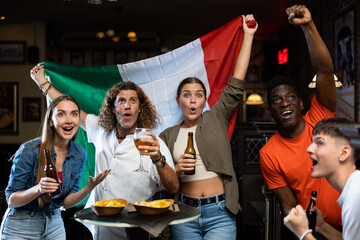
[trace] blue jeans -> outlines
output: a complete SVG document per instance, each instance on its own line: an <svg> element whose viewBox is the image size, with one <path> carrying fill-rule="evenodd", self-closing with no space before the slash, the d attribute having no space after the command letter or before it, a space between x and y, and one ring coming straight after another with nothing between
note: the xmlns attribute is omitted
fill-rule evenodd
<svg viewBox="0 0 360 240"><path fill-rule="evenodd" d="M18 211L14 210L16 209L8 209L4 216L1 231L1 240L7 239L16 240L21 239L40 240L65 240L66 238L65 230L61 214L59 209L55 210L53 215L49 214L47 217L43 212L24 211L26 210Z"/></svg>
<svg viewBox="0 0 360 240"><path fill-rule="evenodd" d="M171 226L171 235L173 240L184 240L182 239L193 240L203 239L216 240L218 239L223 240L236 240L236 219L235 215L225 208L225 200L218 202L199 206L197 209L199 209L201 214L200 218L186 223ZM180 206L185 204L179 201Z"/></svg>

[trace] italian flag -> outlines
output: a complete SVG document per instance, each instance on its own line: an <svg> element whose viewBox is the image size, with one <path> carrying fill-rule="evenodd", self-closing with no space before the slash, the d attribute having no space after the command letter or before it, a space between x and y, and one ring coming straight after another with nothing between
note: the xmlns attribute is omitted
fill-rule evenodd
<svg viewBox="0 0 360 240"><path fill-rule="evenodd" d="M206 110L212 107L217 101L230 76L233 72L236 60L243 38L242 15L223 26L179 48L161 55L147 59L122 65L110 65L99 67L82 67L58 64L50 62L44 62L46 75L50 77L52 84L63 93L74 97L79 103L82 110L88 113L98 114L105 95L109 88L121 81L132 81L141 87L155 106L162 119L163 124L153 131L158 134L163 130L182 121L182 113L175 100L177 87L182 80L188 77L196 77L203 81L207 91L207 103ZM93 177L95 167L94 158L95 153L93 145L87 142L86 132L80 130L77 142L84 146L88 154L88 158L82 179L81 187L85 186L90 174ZM236 110L229 122L229 139L231 137L235 122Z"/></svg>

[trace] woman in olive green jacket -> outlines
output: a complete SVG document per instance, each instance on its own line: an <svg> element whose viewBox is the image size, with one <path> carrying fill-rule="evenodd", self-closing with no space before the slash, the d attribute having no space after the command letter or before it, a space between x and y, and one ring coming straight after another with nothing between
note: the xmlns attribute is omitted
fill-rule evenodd
<svg viewBox="0 0 360 240"><path fill-rule="evenodd" d="M172 239L196 239L200 238L215 239L236 239L236 223L235 216L240 208L238 201L238 188L235 174L232 164L231 149L227 133L228 121L239 102L244 89L244 80L249 62L253 37L257 29L257 22L251 29L245 23L255 19L251 15L247 15L243 20L244 36L241 49L236 62L234 72L218 101L211 110L203 112L206 102L206 90L202 82L196 78L186 78L180 84L177 90L177 102L181 109L185 120L181 124L168 128L159 135L168 146L176 163L176 170L181 182L180 192L178 197L179 203L196 207L201 211L201 217L191 222L172 226ZM194 146L197 154L195 160L191 154L183 154L187 144L188 132L194 132ZM183 174L195 168L195 175Z"/></svg>

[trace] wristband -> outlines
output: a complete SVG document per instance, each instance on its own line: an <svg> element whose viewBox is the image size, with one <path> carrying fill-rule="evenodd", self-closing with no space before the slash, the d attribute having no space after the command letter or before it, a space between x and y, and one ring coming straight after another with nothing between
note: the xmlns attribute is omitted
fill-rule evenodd
<svg viewBox="0 0 360 240"><path fill-rule="evenodd" d="M162 159L162 154L160 152L160 156L158 160L152 160L152 161L154 164Z"/></svg>
<svg viewBox="0 0 360 240"><path fill-rule="evenodd" d="M52 86L51 82L50 84L49 82L49 86L43 93L43 95L46 96L49 90Z"/></svg>
<svg viewBox="0 0 360 240"><path fill-rule="evenodd" d="M43 83L39 86L40 90L42 90L42 89L45 85L50 83L50 81L47 81Z"/></svg>
<svg viewBox="0 0 360 240"><path fill-rule="evenodd" d="M300 238L300 240L303 240L308 233L312 233L312 229L309 229L303 233Z"/></svg>
<svg viewBox="0 0 360 240"><path fill-rule="evenodd" d="M156 166L161 166L161 167L165 166L166 159L165 156L161 155L159 160L153 161L153 164ZM161 162L160 163L156 163L159 161L161 160Z"/></svg>

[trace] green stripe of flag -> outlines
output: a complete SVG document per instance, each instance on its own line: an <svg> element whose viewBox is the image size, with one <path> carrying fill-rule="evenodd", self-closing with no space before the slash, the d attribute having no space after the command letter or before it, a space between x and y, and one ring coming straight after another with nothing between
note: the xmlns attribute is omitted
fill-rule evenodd
<svg viewBox="0 0 360 240"><path fill-rule="evenodd" d="M123 81L119 73L117 65L110 65L99 67L82 67L67 65L62 65L50 62L44 62L46 74L50 77L52 84L61 92L72 96L77 100L82 110L88 113L98 114L103 100L108 89L117 83Z"/></svg>
<svg viewBox="0 0 360 240"><path fill-rule="evenodd" d="M87 113L92 113L98 115L102 103L108 89L122 80L122 79L119 73L117 65L112 65L97 67L82 67L67 65L62 65L51 62L44 62L45 70L47 76L50 76L51 83L62 93L74 97L78 102L81 109ZM95 148L93 144L89 143L88 144L86 132L79 128L79 133L76 142L83 146L87 153L87 159L83 174L81 178L80 188L85 187L90 175L94 177L95 163ZM76 206L84 206L89 196L87 198Z"/></svg>

